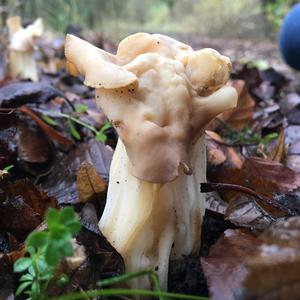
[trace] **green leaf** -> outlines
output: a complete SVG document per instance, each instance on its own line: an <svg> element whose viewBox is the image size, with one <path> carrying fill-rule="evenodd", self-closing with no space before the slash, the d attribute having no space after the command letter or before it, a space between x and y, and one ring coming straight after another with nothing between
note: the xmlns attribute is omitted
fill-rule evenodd
<svg viewBox="0 0 300 300"><path fill-rule="evenodd" d="M49 236L48 232L34 232L30 234L27 239L26 242L28 246L37 247L35 248L41 247L47 244L48 240L48 236Z"/></svg>
<svg viewBox="0 0 300 300"><path fill-rule="evenodd" d="M14 169L14 165L10 164L12 165L6 166L3 170L3 171L7 171L8 173L13 167Z"/></svg>
<svg viewBox="0 0 300 300"><path fill-rule="evenodd" d="M28 273L29 274L22 275L20 279L20 281L33 281L33 276L32 275Z"/></svg>
<svg viewBox="0 0 300 300"><path fill-rule="evenodd" d="M43 298L41 294L41 287L39 283L40 282L35 281L35 283L34 281L31 287L31 297L34 299L40 299L42 300Z"/></svg>
<svg viewBox="0 0 300 300"><path fill-rule="evenodd" d="M64 244L64 246L63 250L64 256L69 257L73 256L74 253L72 244L69 242L68 242Z"/></svg>
<svg viewBox="0 0 300 300"><path fill-rule="evenodd" d="M30 258L21 258L17 260L14 265L14 272L22 272L26 270L30 267L32 263L32 259Z"/></svg>
<svg viewBox="0 0 300 300"><path fill-rule="evenodd" d="M72 221L74 222L70 222L67 224L66 225L69 231L72 235L79 233L79 232L81 229L81 224L77 221Z"/></svg>
<svg viewBox="0 0 300 300"><path fill-rule="evenodd" d="M27 251L32 257L36 252L35 248L31 246L27 246Z"/></svg>
<svg viewBox="0 0 300 300"><path fill-rule="evenodd" d="M73 121L69 119L68 120L68 125L72 136L77 140L81 140L81 138L80 134L75 127Z"/></svg>
<svg viewBox="0 0 300 300"><path fill-rule="evenodd" d="M45 259L46 263L47 263L51 266L56 266L59 262L60 256L58 251L57 243L53 242L47 246L45 254Z"/></svg>
<svg viewBox="0 0 300 300"><path fill-rule="evenodd" d="M64 286L65 285L69 282L69 278L67 274L63 273L59 276L59 280L58 278L57 282L60 286Z"/></svg>
<svg viewBox="0 0 300 300"><path fill-rule="evenodd" d="M85 104L77 104L79 105L75 105L75 111L78 113L86 113L88 109L88 106Z"/></svg>
<svg viewBox="0 0 300 300"><path fill-rule="evenodd" d="M43 274L47 274L52 271L52 269L46 262L44 256L42 256L38 261L37 259L36 265L38 272L38 273Z"/></svg>
<svg viewBox="0 0 300 300"><path fill-rule="evenodd" d="M32 285L32 282L25 281L27 282L23 282L22 285L21 283L16 292L16 295L20 295L25 289L31 285Z"/></svg>
<svg viewBox="0 0 300 300"><path fill-rule="evenodd" d="M112 126L111 122L107 122L100 128L99 132L103 133L104 131L112 127Z"/></svg>
<svg viewBox="0 0 300 300"><path fill-rule="evenodd" d="M60 211L59 217L59 221L63 224L64 224L68 221L71 221L75 219L75 215L74 208L69 206L70 207L65 207L64 209Z"/></svg>
<svg viewBox="0 0 300 300"><path fill-rule="evenodd" d="M29 275L30 273L33 277L36 276L36 272L34 268L32 267L34 266L30 266L28 269Z"/></svg>
<svg viewBox="0 0 300 300"><path fill-rule="evenodd" d="M101 132L97 132L96 137L97 140L101 142L105 142L107 140L107 136L103 133Z"/></svg>
<svg viewBox="0 0 300 300"><path fill-rule="evenodd" d="M52 226L56 226L57 222L58 224L59 213L56 209L50 208L49 208L46 215L46 222L49 230L50 229L51 231Z"/></svg>
<svg viewBox="0 0 300 300"><path fill-rule="evenodd" d="M50 125L55 126L59 125L58 124L54 119L46 115L43 115L42 118L44 121Z"/></svg>

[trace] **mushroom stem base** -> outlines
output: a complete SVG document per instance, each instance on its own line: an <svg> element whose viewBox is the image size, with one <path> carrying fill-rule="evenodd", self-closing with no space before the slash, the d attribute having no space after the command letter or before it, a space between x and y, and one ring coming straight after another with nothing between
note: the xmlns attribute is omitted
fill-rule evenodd
<svg viewBox="0 0 300 300"><path fill-rule="evenodd" d="M170 258L179 258L183 255L188 255L199 250L200 244L202 219L205 209L205 195L200 193L200 182L206 182L206 153L204 137L201 137L190 151L189 158L193 171L193 175L185 175L182 169L178 178L172 182L164 184L156 184L143 181L130 174L130 162L123 144L120 138L113 158L110 173L110 180L108 190L107 203L99 223L100 229L104 235L122 256L124 260L126 272L142 270L154 270L159 276L162 288L166 291L168 280L168 267ZM138 278L129 282L132 288L150 288L149 278Z"/></svg>

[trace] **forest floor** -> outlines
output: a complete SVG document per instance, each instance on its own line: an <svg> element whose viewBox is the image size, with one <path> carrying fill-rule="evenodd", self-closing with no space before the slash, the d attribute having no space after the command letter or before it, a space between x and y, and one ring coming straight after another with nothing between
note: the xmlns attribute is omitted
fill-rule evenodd
<svg viewBox="0 0 300 300"><path fill-rule="evenodd" d="M207 146L207 173L208 183L201 185L202 192L207 192L207 208L202 227L202 245L200 253L170 262L169 279L169 291L209 297L216 300L245 299L298 299L300 290L300 75L288 68L280 59L276 45L268 42L257 43L223 39L213 39L181 34L178 39L191 45L195 48L211 47L232 58L233 66L230 83L237 89L239 96L237 107L220 115L209 125L205 134ZM0 239L0 299L14 299L20 275L13 272L13 264L26 253L24 242L30 233L37 230L45 230L44 218L49 207L74 206L83 228L76 238L76 244L84 247L86 257L79 253L82 262L74 267L67 264L60 266L70 279L66 285L47 288L49 295L57 297L70 292L95 289L99 280L125 273L123 259L104 238L97 225L105 204L110 164L117 138L116 131L110 125L104 115L95 105L93 91L82 84L82 79L69 76L64 67L63 39L47 40L41 39L36 56L39 66L39 82L33 82L13 79L7 71L8 60L5 51L0 59ZM116 48L114 43L98 36L82 36L97 45L111 51Z"/></svg>

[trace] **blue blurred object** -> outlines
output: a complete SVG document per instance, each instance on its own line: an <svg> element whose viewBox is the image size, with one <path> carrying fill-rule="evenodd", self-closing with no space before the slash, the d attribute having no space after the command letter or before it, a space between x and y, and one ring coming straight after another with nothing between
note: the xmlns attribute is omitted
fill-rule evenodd
<svg viewBox="0 0 300 300"><path fill-rule="evenodd" d="M296 70L300 71L300 2L291 9L284 19L283 24L280 31L279 42L279 46L281 54L287 64Z"/></svg>

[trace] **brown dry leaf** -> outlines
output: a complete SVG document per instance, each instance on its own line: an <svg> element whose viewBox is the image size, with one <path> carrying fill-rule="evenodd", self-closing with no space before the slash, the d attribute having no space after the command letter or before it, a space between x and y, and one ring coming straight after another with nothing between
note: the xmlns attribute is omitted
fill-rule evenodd
<svg viewBox="0 0 300 300"><path fill-rule="evenodd" d="M224 144L224 142L220 136L220 135L212 131L206 130L207 157L208 157L208 169L210 172L210 168L218 168L216 169L223 168L236 168L238 169L242 167L243 161L242 159L235 149ZM217 171L220 172L220 170Z"/></svg>
<svg viewBox="0 0 300 300"><path fill-rule="evenodd" d="M79 191L79 202L83 202L83 203L87 202L93 198L98 196L104 193L106 189L106 184L102 177L98 174L96 168L92 165L87 162L83 162L80 167L77 173L77 178L76 178L78 193Z"/></svg>
<svg viewBox="0 0 300 300"><path fill-rule="evenodd" d="M268 160L272 161L281 162L283 159L284 154L285 150L285 139L284 130L281 130L275 146L268 156Z"/></svg>
<svg viewBox="0 0 300 300"><path fill-rule="evenodd" d="M235 294L241 286L243 281L247 275L247 269L246 265L247 259L255 254L258 250L258 248L261 243L257 238L248 231L244 230L237 230L227 229L217 243L210 248L209 256L201 259L202 266L207 282L211 300L231 300L236 299Z"/></svg>
<svg viewBox="0 0 300 300"><path fill-rule="evenodd" d="M42 132L37 130L32 130L26 122L20 121L19 122L17 138L18 154L21 160L32 163L45 163L49 161L50 157L50 147L49 142L46 136Z"/></svg>
<svg viewBox="0 0 300 300"><path fill-rule="evenodd" d="M273 217L258 204L252 196L248 195L240 195L242 196L237 195L234 199L231 200L226 210L225 215L225 219L237 226L260 230L267 228L273 221Z"/></svg>
<svg viewBox="0 0 300 300"><path fill-rule="evenodd" d="M218 182L236 184L248 187L260 194L262 194L268 197L272 197L273 193L278 192L285 192L293 190L300 186L300 174L295 173L295 172L282 164L278 162L256 157L250 157L245 160L241 168L228 168L218 169L222 172L216 172L215 169L208 169L208 177L211 181ZM236 194L236 192L221 192L225 200L230 201Z"/></svg>
<svg viewBox="0 0 300 300"><path fill-rule="evenodd" d="M18 110L30 116L40 127L47 136L49 139L54 140L64 145L74 145L74 142L71 140L67 138L57 131L48 125L35 114L31 109L26 106L21 106L23 107L18 108Z"/></svg>
<svg viewBox="0 0 300 300"><path fill-rule="evenodd" d="M255 106L255 102L251 96L248 91L248 86L244 80L232 80L231 85L237 90L238 94L238 100L237 107L228 111L224 112L218 116L218 120L219 119L227 123L231 128L239 130L243 129L247 125L251 122L253 118L253 114ZM217 128L221 124L216 120L211 122L208 128L212 130Z"/></svg>
<svg viewBox="0 0 300 300"><path fill-rule="evenodd" d="M247 267L249 271L243 284L245 288L243 295L243 299L261 299L265 300L282 299L299 299L300 291L300 217L293 217L286 220L280 220L263 233L260 238L265 242L260 248L258 253L248 260Z"/></svg>
<svg viewBox="0 0 300 300"><path fill-rule="evenodd" d="M246 159L242 167L253 177L264 179L276 184L278 191L286 192L295 189L300 186L300 175L295 173L294 171L288 168L279 162L266 160L266 159L255 157L251 157Z"/></svg>
<svg viewBox="0 0 300 300"><path fill-rule="evenodd" d="M84 161L86 161L96 167L97 171L106 182L108 182L108 175L113 152L111 148L100 142L95 139L91 139L88 143L82 143L75 149L66 156L58 160L54 166L51 173L43 184L43 189L46 190L48 194L53 196L58 200L59 204L73 204L77 203L79 196L76 182L77 172Z"/></svg>
<svg viewBox="0 0 300 300"><path fill-rule="evenodd" d="M22 244L21 244L17 250L12 251L8 253L0 253L0 273L5 272L11 272L14 262L25 255L26 251L26 248L24 243Z"/></svg>
<svg viewBox="0 0 300 300"><path fill-rule="evenodd" d="M57 208L57 200L53 197L48 197L46 193L36 188L31 182L24 180L20 180L13 183L8 183L1 187L4 193L5 199L4 201L0 203L0 227L4 230L12 233L19 240L23 240L27 234L36 228L43 220L46 212L49 207Z"/></svg>

